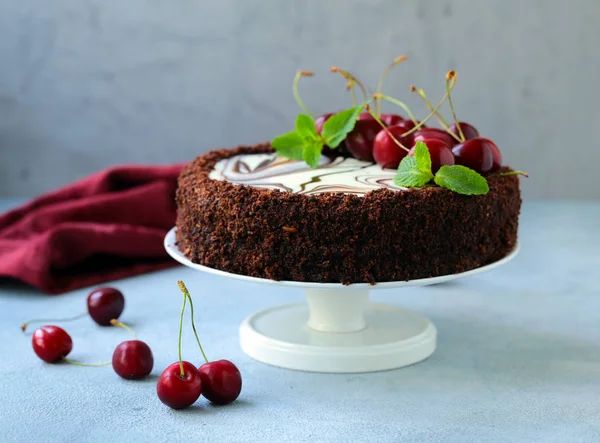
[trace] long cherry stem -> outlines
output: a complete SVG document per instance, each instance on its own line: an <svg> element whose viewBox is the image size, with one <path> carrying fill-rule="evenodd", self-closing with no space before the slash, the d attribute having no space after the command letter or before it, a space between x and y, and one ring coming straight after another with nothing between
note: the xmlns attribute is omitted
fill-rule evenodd
<svg viewBox="0 0 600 443"><path fill-rule="evenodd" d="M191 315L192 328L197 341L198 346L205 361L207 363L209 362L199 339L195 325L194 316L194 311L192 298L188 290L183 281L178 281L178 285L185 297L189 300Z"/></svg>
<svg viewBox="0 0 600 443"><path fill-rule="evenodd" d="M456 71L450 69L446 76L446 89L448 97L448 101L451 112L461 140L459 141L463 142L465 141L465 137L459 122L456 115L451 96L450 92L456 81Z"/></svg>
<svg viewBox="0 0 600 443"><path fill-rule="evenodd" d="M354 84L357 84L360 88L364 98L364 102L368 102L368 96L367 91L365 87L362 82L361 82L355 77L347 71L346 71L334 66L334 67L330 68L330 71L336 73L340 73L346 80L350 81Z"/></svg>
<svg viewBox="0 0 600 443"><path fill-rule="evenodd" d="M84 317L88 315L88 312L85 312L73 317L60 319L36 319L28 321L29 322L22 323L21 328L23 332L25 332L28 325L32 323L37 323L58 322L67 322L76 320Z"/></svg>
<svg viewBox="0 0 600 443"><path fill-rule="evenodd" d="M396 99L386 95L378 93L372 95L373 99L377 100L382 99L394 104L402 108L413 122L413 123L418 124L418 123L414 115L406 104Z"/></svg>
<svg viewBox="0 0 600 443"><path fill-rule="evenodd" d="M178 353L180 368L180 373L181 377L185 377L185 374L183 364L181 348L182 339L183 323L183 319L186 305L187 299L186 295L184 293L182 308L180 316L179 334L178 339Z"/></svg>
<svg viewBox="0 0 600 443"><path fill-rule="evenodd" d="M346 89L350 91L352 103L352 106L355 107L357 106L356 96L354 88L354 82L350 81L348 81L346 88Z"/></svg>
<svg viewBox="0 0 600 443"><path fill-rule="evenodd" d="M132 334L135 340L138 340L138 336L137 335L133 329L121 322L116 319L112 319L110 322L112 326L120 327L126 330Z"/></svg>
<svg viewBox="0 0 600 443"><path fill-rule="evenodd" d="M389 130L386 125L382 122L380 118L372 109L368 104L365 104L365 108L370 114L377 122L392 140L401 148L408 152L411 150L409 149L402 144Z"/></svg>
<svg viewBox="0 0 600 443"><path fill-rule="evenodd" d="M449 124L444 118L439 111L435 113L434 117L441 127L451 136L460 143L462 142L458 135L449 129ZM428 109L431 111L435 109L433 105L429 100L425 94L424 90L411 85L410 90L417 93L424 101Z"/></svg>
<svg viewBox="0 0 600 443"><path fill-rule="evenodd" d="M85 363L70 359L66 357L62 357L62 359L70 364L78 366L95 367L99 367L109 365L113 362L109 362L97 363L93 364Z"/></svg>
<svg viewBox="0 0 600 443"><path fill-rule="evenodd" d="M309 77L314 75L314 73L310 71L298 71L294 77L293 86L293 94L296 101L299 106L309 115L314 119L315 118L315 114L311 112L301 99L298 90L298 86L299 82L302 77Z"/></svg>
<svg viewBox="0 0 600 443"><path fill-rule="evenodd" d="M402 62L406 60L407 57L404 54L395 58L390 65L386 68L381 77L378 83L377 94L381 94L383 84L385 79L393 67ZM377 101L376 106L377 104L377 115L380 116L381 114L381 96Z"/></svg>

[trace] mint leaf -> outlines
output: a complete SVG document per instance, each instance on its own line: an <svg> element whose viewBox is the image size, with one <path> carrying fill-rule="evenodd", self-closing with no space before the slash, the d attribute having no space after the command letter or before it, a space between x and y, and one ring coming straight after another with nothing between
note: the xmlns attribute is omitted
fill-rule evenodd
<svg viewBox="0 0 600 443"><path fill-rule="evenodd" d="M459 165L447 166L446 165L441 167L435 176L434 180L439 186L460 194L469 195L480 195L485 194L490 190L486 179L475 171L467 167Z"/></svg>
<svg viewBox="0 0 600 443"><path fill-rule="evenodd" d="M312 168L316 168L318 165L321 157L321 153L323 146L319 140L314 140L316 141L310 142L305 144L302 151L302 157L308 165Z"/></svg>
<svg viewBox="0 0 600 443"><path fill-rule="evenodd" d="M304 138L309 139L318 139L318 136L316 132L316 127L312 118L305 114L298 114L296 121L296 132Z"/></svg>
<svg viewBox="0 0 600 443"><path fill-rule="evenodd" d="M416 167L423 172L427 173L432 174L432 163L430 154L427 145L421 141L417 141L415 146L414 155L416 159Z"/></svg>
<svg viewBox="0 0 600 443"><path fill-rule="evenodd" d="M277 152L280 156L296 160L303 160L303 150L305 143L303 137L294 131L277 137L272 140L271 145Z"/></svg>
<svg viewBox="0 0 600 443"><path fill-rule="evenodd" d="M321 135L325 140L325 144L332 148L336 148L345 139L347 134L354 128L357 119L360 113L365 108L362 106L358 106L340 112L332 116L324 123Z"/></svg>
<svg viewBox="0 0 600 443"><path fill-rule="evenodd" d="M418 161L416 156L405 156L399 164L398 171L394 178L394 182L397 186L408 187L420 187L425 185L434 177L429 167L429 171L421 170L418 165Z"/></svg>

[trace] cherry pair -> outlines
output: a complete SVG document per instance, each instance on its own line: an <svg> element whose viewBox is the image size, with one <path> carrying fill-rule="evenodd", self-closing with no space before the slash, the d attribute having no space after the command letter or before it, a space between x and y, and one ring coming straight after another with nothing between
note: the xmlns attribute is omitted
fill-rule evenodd
<svg viewBox="0 0 600 443"><path fill-rule="evenodd" d="M101 366L108 363L94 364L88 364L75 361L67 358L73 347L72 337L63 329L53 325L47 325L36 329L32 336L32 344L34 351L39 358L48 363L52 363L64 360L72 364L84 366ZM123 378L134 379L144 378L150 373L153 367L153 356L148 344L136 339L123 342L117 346L113 354L112 365L115 372ZM132 330L116 319L121 315L125 305L124 295L116 288L104 287L93 290L87 297L87 313L62 321L74 320L88 314L96 323L102 326L114 325L122 327L135 334ZM22 324L21 329L25 331L29 323L48 320L33 320Z"/></svg>
<svg viewBox="0 0 600 443"><path fill-rule="evenodd" d="M168 366L159 377L157 384L157 395L164 404L174 409L181 409L191 406L202 395L213 403L223 405L233 402L239 396L242 386L242 380L240 372L234 364L227 360L221 360L209 362L199 340L195 325L194 318L193 300L184 283L179 280L178 285L183 294L183 303L180 318L178 345L178 351L179 361ZM182 359L181 346L184 312L188 301L190 305L190 312L193 331L205 363L198 368L193 364Z"/></svg>

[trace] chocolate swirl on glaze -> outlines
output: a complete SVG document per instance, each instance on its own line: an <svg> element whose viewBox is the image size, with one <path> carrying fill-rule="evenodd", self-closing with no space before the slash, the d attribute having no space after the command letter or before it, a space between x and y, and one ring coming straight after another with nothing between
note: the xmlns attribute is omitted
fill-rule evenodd
<svg viewBox="0 0 600 443"><path fill-rule="evenodd" d="M296 193L311 195L328 192L338 192L362 196L373 190L381 188L388 188L394 190L405 190L393 184L393 180L396 170L384 169L375 164L350 158L339 157L334 159L321 155L318 168L310 168L305 162L286 159L273 154L249 154L236 156L219 161L211 172L209 178L217 180L224 180L232 183Z"/></svg>

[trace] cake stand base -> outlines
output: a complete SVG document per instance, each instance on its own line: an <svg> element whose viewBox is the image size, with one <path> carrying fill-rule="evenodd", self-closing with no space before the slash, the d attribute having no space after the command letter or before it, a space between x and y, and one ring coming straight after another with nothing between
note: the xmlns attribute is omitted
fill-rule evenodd
<svg viewBox="0 0 600 443"><path fill-rule="evenodd" d="M264 310L248 317L240 326L240 340L243 351L256 360L275 366L304 371L338 373L356 373L386 370L407 366L423 360L430 356L436 348L436 328L427 318L418 313L391 305L368 303L368 291L306 290L308 303L284 305Z"/></svg>

